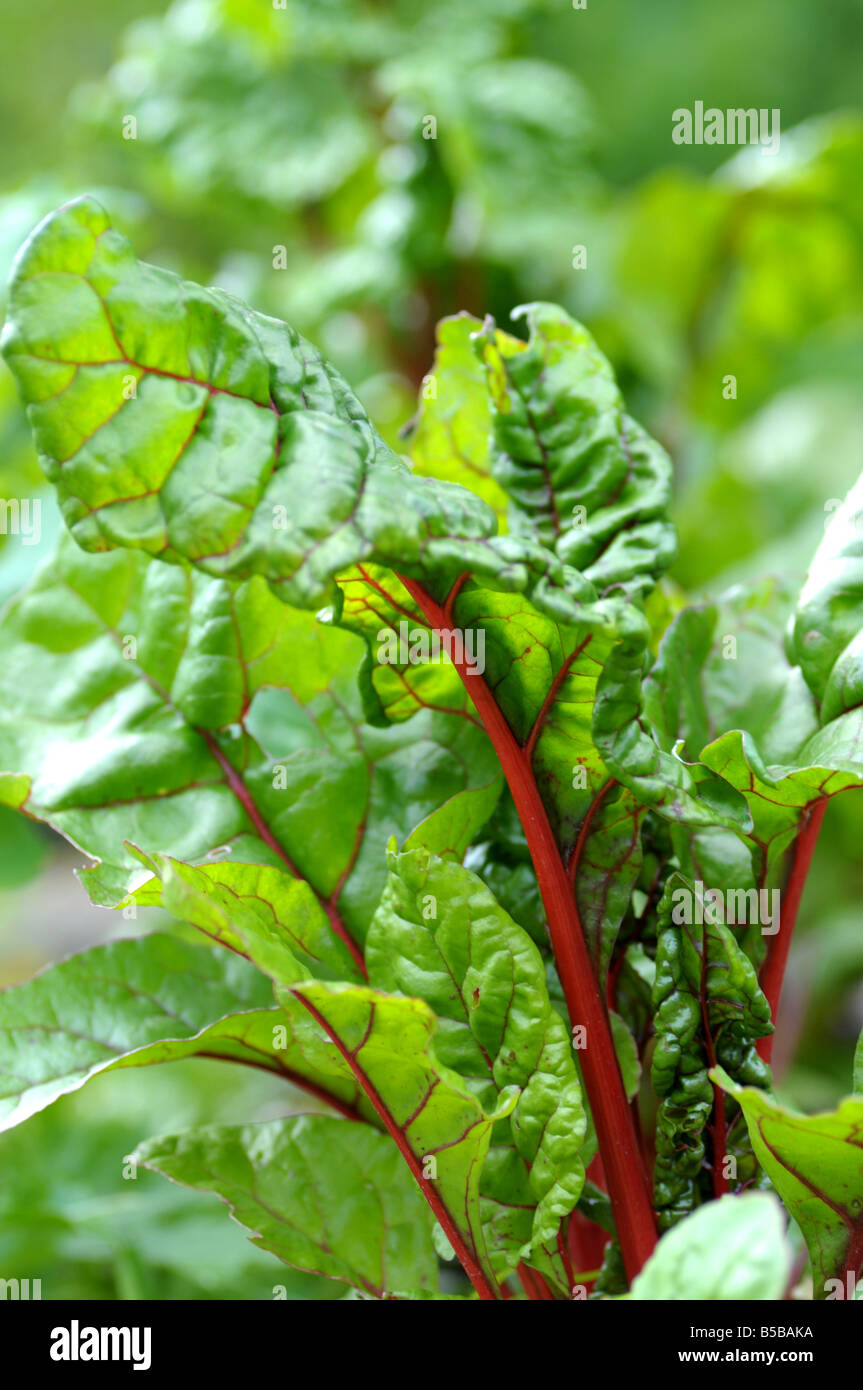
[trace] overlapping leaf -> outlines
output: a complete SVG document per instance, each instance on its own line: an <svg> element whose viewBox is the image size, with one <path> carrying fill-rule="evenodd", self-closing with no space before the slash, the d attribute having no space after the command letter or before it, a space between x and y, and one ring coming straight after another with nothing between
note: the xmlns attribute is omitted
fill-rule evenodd
<svg viewBox="0 0 863 1390"><path fill-rule="evenodd" d="M395 1147L381 1131L329 1117L308 1115L253 1125L213 1127L147 1140L135 1151L136 1162L198 1191L215 1192L230 1208L232 1216L249 1231L252 1242L299 1269L343 1281L376 1297L405 1288L436 1292L437 1268L431 1236L431 1215Z"/></svg>
<svg viewBox="0 0 863 1390"><path fill-rule="evenodd" d="M194 863L217 850L240 862L276 865L309 881L331 920L344 919L350 933L361 939L383 886L385 841L398 826L402 835L467 786L489 786L498 769L484 736L474 725L425 711L408 728L372 729L363 725L353 680L361 649L354 639L278 602L259 579L235 586L128 553L88 557L69 541L0 620L0 637L6 657L0 670L0 768L27 776L5 781L0 798L52 823L101 864L86 876L94 898L113 904L145 875L126 841Z"/></svg>
<svg viewBox="0 0 863 1390"><path fill-rule="evenodd" d="M434 1049L442 1062L460 1074L487 1111L495 1107L500 1090L515 1085L521 1093L512 1115L497 1126L480 1187L491 1255L516 1263L520 1256L552 1268L557 1284L568 1287L555 1246L561 1223L576 1204L585 1178L582 1153L586 1122L570 1039L564 1024L548 999L543 960L527 934L500 908L480 878L421 849L400 853L390 850L388 882L367 939L367 958L372 984L426 1000L441 1022Z"/></svg>
<svg viewBox="0 0 863 1390"><path fill-rule="evenodd" d="M715 907L679 875L671 876L660 904L654 994L656 1044L652 1061L652 1081L661 1100L656 1131L655 1199L662 1223L670 1225L699 1203L705 1159L705 1129L717 1100L707 1072L718 1060L740 1080L758 1085L769 1085L769 1070L755 1051L755 1042L772 1031L769 1006L759 987L754 967ZM713 1164L722 1163L725 1154L711 1154Z"/></svg>
<svg viewBox="0 0 863 1390"><path fill-rule="evenodd" d="M339 600L334 576L359 562L377 563L433 578L449 571L454 579L465 564L505 588L530 591L554 609L578 617L581 597L570 593L570 578L554 555L535 542L496 536L495 514L479 498L457 485L415 475L382 442L346 383L294 329L250 310L220 290L206 290L136 260L128 242L111 228L106 214L92 198L82 198L46 218L20 253L11 282L3 349L27 402L44 469L57 488L66 522L79 544L94 551L123 545L174 561L185 558L212 575L242 579L260 573L284 601L308 608ZM582 580L581 594L595 600L593 586Z"/></svg>
<svg viewBox="0 0 863 1390"><path fill-rule="evenodd" d="M94 948L55 965L28 981L0 992L0 1128L10 1128L107 1069L144 1065L190 1055L207 1055L260 1065L278 1075L290 1069L287 1055L273 1052L274 1028L282 1022L280 1010L273 1008L268 982L244 960L160 934Z"/></svg>
<svg viewBox="0 0 863 1390"><path fill-rule="evenodd" d="M438 1061L433 1050L437 1022L431 1010L419 999L396 997L365 987L313 982L277 991L277 997L291 996L304 1006L329 1036L373 1104L418 1180L422 1174L433 1210L452 1238L458 1237L493 1289L497 1283L485 1242L480 1209L480 1180L495 1123L511 1111L517 1099L517 1091L504 1089L490 1113L485 1111L459 1075Z"/></svg>
<svg viewBox="0 0 863 1390"><path fill-rule="evenodd" d="M249 937L254 939L258 953L270 952L285 980L292 974L297 980L320 974L332 978L359 978L356 962L332 928L324 910L307 883L274 866L223 862L192 866L162 854L140 853L141 861L155 873L129 897L141 906L161 906L175 917L190 923L221 944L244 955Z"/></svg>

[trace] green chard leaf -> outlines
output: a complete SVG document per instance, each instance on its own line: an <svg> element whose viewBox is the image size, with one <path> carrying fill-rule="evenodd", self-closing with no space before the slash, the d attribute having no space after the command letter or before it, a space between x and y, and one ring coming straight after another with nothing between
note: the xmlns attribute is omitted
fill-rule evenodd
<svg viewBox="0 0 863 1390"><path fill-rule="evenodd" d="M594 796L611 774L638 797L676 816L745 815L740 798L703 768L696 777L680 761L659 749L637 719L649 626L629 600L641 598L673 557L672 531L664 514L670 485L669 460L625 418L610 368L583 330L553 305L536 305L527 310L531 337L525 348L486 325L478 345L486 364L494 439L489 468L544 539L496 535L497 517L478 497L456 484L419 476L382 444L347 385L293 330L246 308L218 290L206 291L139 262L97 204L87 197L56 212L38 227L16 261L3 347L27 402L45 468L57 487L68 525L81 545L97 550L123 545L234 580L260 574L282 599L307 608L329 602L338 621L345 599L336 578L372 565L411 577L440 599L461 583L456 617L461 627L486 626L487 593L497 627L516 634L493 657L492 681L509 686L524 740L558 697L564 708L588 637L598 637L586 676L596 677L612 646L596 746L592 744L590 788L579 786L585 806L574 828L568 806L552 807L568 850ZM539 772L548 803L569 784L558 766L544 776L549 729L537 727ZM571 506L586 508L587 520L565 537L554 524ZM398 694L399 672L395 690L374 691L376 723ZM535 651L525 675L532 688L523 700L520 664ZM362 685L371 702L374 682L368 671ZM213 468L221 481L214 506ZM421 680L434 687L438 672Z"/></svg>
<svg viewBox="0 0 863 1390"><path fill-rule="evenodd" d="M437 346L433 369L424 379L417 416L410 437L410 453L415 473L455 482L475 493L491 506L502 523L506 519L508 496L491 474L491 408L484 367L476 347L476 339L483 327L482 322L467 313L442 319L437 328ZM497 331L497 341L501 346L520 347L519 341Z"/></svg>
<svg viewBox="0 0 863 1390"><path fill-rule="evenodd" d="M283 1022L280 1009L274 1008L269 984L247 961L159 933L94 948L44 970L33 979L0 992L0 1129L11 1128L105 1070L156 1063L186 1056L207 1055L264 1067L278 1075L291 1070L287 1054L274 1051L274 1030Z"/></svg>
<svg viewBox="0 0 863 1390"><path fill-rule="evenodd" d="M441 1062L460 1074L487 1112L495 1107L501 1091L514 1085L521 1091L513 1112L496 1127L480 1185L486 1237L492 1258L514 1266L522 1258L548 1272L561 1289L569 1289L556 1245L561 1224L577 1203L584 1182L583 1145L587 1125L568 1029L548 1000L543 960L529 936L502 910L481 880L458 864L446 862L421 849L400 853L390 850L388 882L367 940L367 960L372 984L420 998L430 1005L441 1022L434 1049Z"/></svg>
<svg viewBox="0 0 863 1390"><path fill-rule="evenodd" d="M711 902L677 873L669 879L659 910L654 996L656 1044L652 1061L652 1083L661 1100L656 1131L655 1199L661 1225L673 1224L700 1202L705 1178L705 1135L713 1114L711 1165L714 1171L724 1163L726 1128L723 1097L712 1085L707 1072L718 1061L741 1080L763 1086L770 1084L770 1070L756 1053L755 1042L772 1032L769 1006L760 988L753 965ZM739 1183L753 1174L738 1170Z"/></svg>
<svg viewBox="0 0 863 1390"><path fill-rule="evenodd" d="M396 568L433 582L468 567L510 590L536 592L545 604L576 617L596 591L536 541L497 536L496 514L474 494L455 484L415 474L380 439L345 380L291 327L253 311L220 289L207 290L139 261L96 201L87 196L63 207L40 224L19 254L13 273L2 348L27 403L43 467L58 491L64 518L78 543L91 551L128 546L175 563L185 559L211 575L239 580L261 574L283 601L308 609L341 602L335 576L362 562Z"/></svg>
<svg viewBox="0 0 863 1390"><path fill-rule="evenodd" d="M276 990L277 998L293 997L306 1009L329 1037L365 1092L411 1170L466 1270L486 1287L486 1296L497 1297L497 1278L485 1243L480 1206L480 1181L495 1124L510 1112L518 1099L515 1088L502 1090L493 1109L487 1113L459 1076L436 1058L432 1047L438 1023L430 1008L419 999L397 997L366 987L313 982Z"/></svg>
<svg viewBox="0 0 863 1390"><path fill-rule="evenodd" d="M726 894L733 893L740 909L730 921L749 925L746 948L756 961L764 955L765 941L757 926L764 909L758 894L783 891L797 835L814 805L839 792L862 784L863 762L855 747L860 712L849 713L820 730L817 707L800 671L785 651L785 633L794 602L789 591L771 579L733 590L715 604L685 609L672 620L644 688L645 708L661 746L712 771L745 797L751 817L750 829L673 825L671 833L678 862L684 874Z"/></svg>
<svg viewBox="0 0 863 1390"><path fill-rule="evenodd" d="M425 710L405 728L374 729L364 725L354 679L362 649L357 640L277 601L259 578L237 586L132 554L86 555L68 540L0 620L0 640L7 658L0 667L0 767L20 775L4 780L0 799L50 823L99 864L82 875L94 900L112 906L141 884L147 872L124 841L195 864L214 854L245 864L276 867L311 884L323 911L342 940L362 940L385 880L384 848L390 833L405 834L467 787L489 788L500 774L486 736L473 724Z"/></svg>
<svg viewBox="0 0 863 1390"><path fill-rule="evenodd" d="M250 1125L205 1128L147 1140L132 1155L138 1163L194 1190L216 1193L250 1234L251 1242L301 1270L343 1281L377 1298L404 1288L415 1288L433 1296L437 1286L437 1267L431 1236L431 1214L393 1144L379 1130L325 1116L308 1115Z"/></svg>
<svg viewBox="0 0 863 1390"><path fill-rule="evenodd" d="M282 977L301 979L320 974L330 978L359 977L357 965L342 941L333 933L328 918L309 885L274 866L225 862L191 866L163 854L140 854L140 859L155 874L117 906L121 908L129 902L162 907L178 919L188 922L222 945L245 955L249 938L255 942L257 954L271 952Z"/></svg>
<svg viewBox="0 0 863 1390"><path fill-rule="evenodd" d="M490 321L480 341L488 373L492 406L492 474L510 497L513 508L513 529L530 529L565 562L583 572L601 592L613 587L635 594L646 593L675 556L676 542L667 514L671 487L671 466L666 453L627 416L610 366L586 330L554 305L536 302L515 312L527 320L530 336L527 344L499 335Z"/></svg>
<svg viewBox="0 0 863 1390"><path fill-rule="evenodd" d="M759 1090L738 1085L719 1067L714 1080L736 1098L745 1116L754 1150L780 1197L802 1230L812 1263L814 1297L820 1300L853 1297L855 1283L863 1267L863 1096L846 1097L834 1111L808 1116L793 1113Z"/></svg>
<svg viewBox="0 0 863 1390"><path fill-rule="evenodd" d="M768 1193L746 1193L708 1202L663 1235L655 1252L633 1283L629 1297L634 1300L667 1301L776 1301L784 1297L792 1272L792 1250L785 1233L785 1223L780 1203Z"/></svg>
<svg viewBox="0 0 863 1390"><path fill-rule="evenodd" d="M863 514L863 480L862 476L832 516L822 541L816 553L800 596L791 636L792 652L820 708L821 722L826 724L863 704Z"/></svg>

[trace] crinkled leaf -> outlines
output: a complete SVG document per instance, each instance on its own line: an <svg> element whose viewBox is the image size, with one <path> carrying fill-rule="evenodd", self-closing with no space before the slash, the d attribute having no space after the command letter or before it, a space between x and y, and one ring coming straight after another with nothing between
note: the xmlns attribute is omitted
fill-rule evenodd
<svg viewBox="0 0 863 1390"><path fill-rule="evenodd" d="M210 1127L144 1141L133 1155L138 1163L194 1190L216 1193L229 1207L233 1218L249 1230L251 1242L299 1269L343 1281L376 1296L408 1286L434 1291L437 1284L437 1268L432 1245L430 1213L390 1139L376 1129L329 1117L307 1115L252 1125Z"/></svg>
<svg viewBox="0 0 863 1390"><path fill-rule="evenodd" d="M68 204L42 222L19 254L12 279L3 349L27 403L44 469L57 488L66 522L79 544L94 551L125 545L174 562L185 558L212 575L241 579L262 574L283 601L307 608L340 601L335 576L359 562L377 563L431 579L469 567L504 587L536 593L551 608L578 616L575 576L538 542L496 536L497 520L490 507L463 487L414 474L380 439L346 382L292 328L251 310L221 290L207 290L139 261L94 199L87 197ZM596 599L594 588L583 579L578 587L589 602Z"/></svg>
<svg viewBox="0 0 863 1390"><path fill-rule="evenodd" d="M768 1193L745 1193L739 1196L727 1196L705 1204L663 1235L655 1251L633 1283L629 1297L635 1300L666 1301L775 1301L783 1298L791 1276L792 1251L785 1234L785 1223L780 1203Z"/></svg>
<svg viewBox="0 0 863 1390"><path fill-rule="evenodd" d="M707 1071L718 1060L740 1080L766 1086L770 1080L769 1069L756 1053L755 1042L772 1032L769 1006L759 986L754 967L717 910L677 873L669 879L659 910L654 997L656 1042L652 1062L652 1083L661 1100L656 1131L655 1199L662 1224L671 1225L698 1203L703 1184L706 1127L715 1103L725 1104L721 1096L715 1095ZM738 1172L740 1182L748 1175Z"/></svg>
<svg viewBox="0 0 863 1390"><path fill-rule="evenodd" d="M586 574L600 592L616 586L635 594L648 591L675 556L674 531L666 516L671 491L671 465L666 453L627 416L611 367L586 330L553 304L535 303L516 311L526 318L530 334L527 345L500 337L490 323L480 341L489 376L493 433L491 473L514 502L514 528L531 528L562 560Z"/></svg>
<svg viewBox="0 0 863 1390"><path fill-rule="evenodd" d="M657 740L650 719L643 706L643 686L649 663L644 631L634 624L631 633L617 644L608 656L597 689L593 720L595 743L611 775L630 789L636 798L668 819L699 827L716 826L745 831L751 827L751 819L741 793L700 763L687 763L676 750L666 751Z"/></svg>
<svg viewBox="0 0 863 1390"><path fill-rule="evenodd" d="M844 1099L834 1111L805 1116L788 1111L758 1089L736 1085L720 1067L714 1078L737 1099L746 1119L754 1151L787 1208L803 1232L812 1262L814 1298L823 1300L833 1290L827 1280L842 1280L847 1267L858 1277L863 1256L863 1098L855 1096Z"/></svg>
<svg viewBox="0 0 863 1390"><path fill-rule="evenodd" d="M487 1112L495 1106L501 1089L515 1085L521 1092L512 1115L498 1126L480 1185L490 1254L540 1261L544 1247L553 1247L562 1221L576 1205L585 1178L582 1151L586 1122L569 1034L548 997L543 960L529 936L502 910L481 880L458 864L445 862L422 849L400 853L390 850L388 882L367 939L367 960L372 984L426 1000L441 1022L434 1048L440 1061L462 1075ZM557 1268L556 1252L552 1256L557 1282L566 1288L565 1270Z"/></svg>

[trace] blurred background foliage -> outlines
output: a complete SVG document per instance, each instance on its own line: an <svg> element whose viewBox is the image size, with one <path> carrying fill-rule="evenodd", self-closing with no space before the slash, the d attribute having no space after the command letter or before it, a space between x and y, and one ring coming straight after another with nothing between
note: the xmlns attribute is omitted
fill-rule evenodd
<svg viewBox="0 0 863 1390"><path fill-rule="evenodd" d="M615 365L632 409L676 460L680 555L672 577L694 596L770 571L801 578L831 511L863 466L863 139L860 75L863 0L727 0L722 6L681 0L602 0L576 12L563 0L280 0L78 1L70 12L46 0L1 0L5 63L0 93L0 273L37 220L67 197L94 191L146 258L235 292L314 338L352 381L381 429L396 446L433 353L435 321L462 308L506 323L514 305L538 297L555 299L588 324ZM170 1187L150 1173L124 1180L121 1157L149 1130L286 1113L285 1091L265 1078L203 1061L103 1079L0 1140L0 1274L43 1278L43 1297L269 1298L279 1284L290 1298L338 1296L338 1286L296 1275L253 1248L213 1201ZM803 1108L827 1106L850 1087L850 1054L863 1011L862 797L832 803L805 901L777 1047L784 1092ZM24 978L50 959L150 924L125 922L91 907L70 876L81 855L13 812L0 811L0 985ZM42 542L0 536L0 601L16 591L51 550L58 525L8 373L0 366L0 497L42 499ZM780 153L672 144L671 111L700 99L707 105L781 110ZM722 392L727 376L736 377L736 400Z"/></svg>

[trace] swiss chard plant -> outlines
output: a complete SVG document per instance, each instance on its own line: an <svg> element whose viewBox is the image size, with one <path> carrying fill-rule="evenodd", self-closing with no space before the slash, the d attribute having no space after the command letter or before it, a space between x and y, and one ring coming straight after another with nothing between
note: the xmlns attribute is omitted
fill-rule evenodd
<svg viewBox="0 0 863 1390"><path fill-rule="evenodd" d="M863 484L833 516L801 594L774 578L692 606L663 576L675 557L670 459L627 413L611 368L585 329L547 302L520 310L524 338L465 315L446 319L402 457L386 444L341 375L290 326L140 261L97 203L84 197L45 219L22 249L13 272L3 350L26 402L42 466L56 492L69 535L0 621L0 801L54 827L88 857L79 878L94 902L125 915L161 906L163 927L78 954L0 995L0 1123L11 1127L103 1072L198 1056L261 1069L286 1082L285 1118L146 1139L133 1157L178 1183L219 1195L256 1243L294 1267L344 1282L353 1297L383 1299L782 1298L801 1280L815 1298L853 1297L863 1261L863 1052L852 1093L833 1113L796 1115L773 1096L771 1044L795 921L825 806L863 776Z"/></svg>

